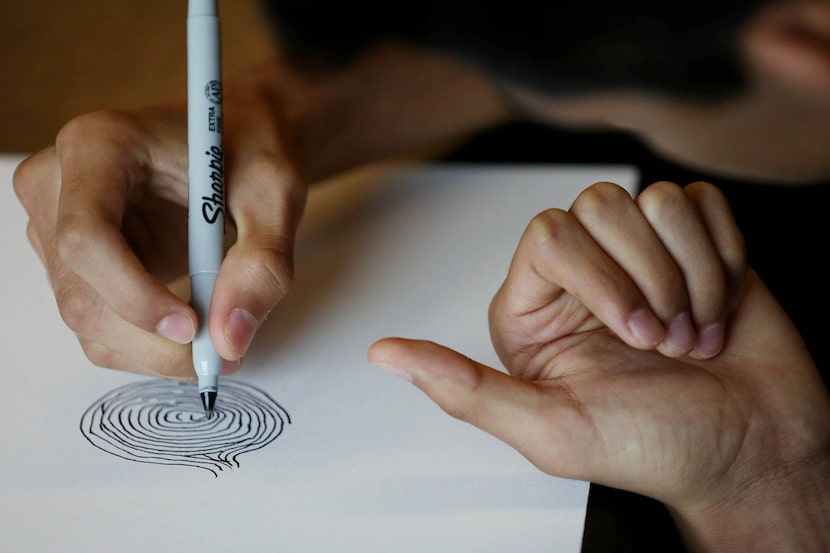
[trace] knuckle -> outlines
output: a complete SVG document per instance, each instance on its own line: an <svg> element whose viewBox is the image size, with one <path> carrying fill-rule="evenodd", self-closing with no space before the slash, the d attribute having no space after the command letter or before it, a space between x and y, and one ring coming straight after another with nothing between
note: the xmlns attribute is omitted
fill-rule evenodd
<svg viewBox="0 0 830 553"><path fill-rule="evenodd" d="M28 210L38 198L41 181L41 175L42 161L39 156L30 156L18 164L15 169L13 176L13 187L16 195L23 206Z"/></svg>
<svg viewBox="0 0 830 553"><path fill-rule="evenodd" d="M40 239L38 235L37 230L34 225L30 220L26 226L26 232L27 238L30 244L35 250L39 250Z"/></svg>
<svg viewBox="0 0 830 553"><path fill-rule="evenodd" d="M93 247L95 242L96 230L81 217L73 216L66 216L59 223L56 229L55 242L56 250L58 257L70 266L75 264L87 256Z"/></svg>
<svg viewBox="0 0 830 553"><path fill-rule="evenodd" d="M478 426L478 418L473 410L468 409L464 406L457 402L450 402L452 403L442 405L441 408L446 414L455 419L466 422L474 426Z"/></svg>
<svg viewBox="0 0 830 553"><path fill-rule="evenodd" d="M64 285L58 292L56 297L60 314L66 325L78 334L85 335L95 328L101 315L101 304L97 295L90 289L82 285Z"/></svg>
<svg viewBox="0 0 830 553"><path fill-rule="evenodd" d="M743 280L749 268L749 263L743 235L739 234L722 246L721 256L727 276L731 286L738 287Z"/></svg>
<svg viewBox="0 0 830 553"><path fill-rule="evenodd" d="M71 119L61 127L57 134L55 143L57 150L61 151L64 147L87 142L93 137L101 133L112 134L113 130L117 129L121 130L127 125L129 120L125 113L115 110L107 109L81 114Z"/></svg>
<svg viewBox="0 0 830 553"><path fill-rule="evenodd" d="M283 157L267 152L253 154L246 159L234 181L229 184L228 193L230 209L239 220L253 220L262 219L256 215L261 214L262 206L267 205L286 206L289 214L301 213L306 203L308 190L298 168ZM247 196L234 194L233 182L244 182L247 186L256 188L260 205L246 205Z"/></svg>
<svg viewBox="0 0 830 553"><path fill-rule="evenodd" d="M735 232L728 234L721 240L720 245L724 257L730 264L734 263L735 265L745 267L747 263L747 248L745 238L739 229L735 228Z"/></svg>
<svg viewBox="0 0 830 553"><path fill-rule="evenodd" d="M668 181L660 181L651 185L641 192L637 198L637 203L646 217L653 221L658 221L671 220L688 205L689 199L683 188L676 184Z"/></svg>
<svg viewBox="0 0 830 553"><path fill-rule="evenodd" d="M693 290L687 287L687 281L680 269L674 263L654 265L650 270L647 283L642 284L640 288L654 311L664 322L672 320L681 313L689 310L691 299L690 294ZM629 298L628 310L632 311L640 306L633 298Z"/></svg>
<svg viewBox="0 0 830 553"><path fill-rule="evenodd" d="M534 246L543 246L567 236L574 221L571 215L562 209L554 208L550 208L539 213L532 218L528 224L525 234L526 239Z"/></svg>
<svg viewBox="0 0 830 553"><path fill-rule="evenodd" d="M116 368L117 358L118 356L110 349L96 342L85 340L80 340L81 346L84 353L88 360L96 366L103 368Z"/></svg>
<svg viewBox="0 0 830 553"><path fill-rule="evenodd" d="M294 210L298 212L302 210L307 200L307 188L304 184L304 179L297 167L293 164L283 162L278 164L278 173L279 177L276 180L284 195L285 200Z"/></svg>
<svg viewBox="0 0 830 553"><path fill-rule="evenodd" d="M248 275L254 286L268 291L276 297L283 297L287 292L293 280L293 257L285 240L282 245L274 247L262 247L253 251L247 260L246 267Z"/></svg>
<svg viewBox="0 0 830 553"><path fill-rule="evenodd" d="M607 216L608 211L623 203L632 203L632 198L627 190L619 185L611 182L603 181L594 184L582 191L577 197L573 203L571 209L573 213L578 214L579 218L585 220L595 220Z"/></svg>
<svg viewBox="0 0 830 553"><path fill-rule="evenodd" d="M685 192L691 196L707 202L713 201L725 204L727 201L725 196L719 188L706 181L695 181L685 187Z"/></svg>
<svg viewBox="0 0 830 553"><path fill-rule="evenodd" d="M147 368L147 372L162 378L181 381L194 381L196 377L190 357L190 349L186 346L180 346L175 348L174 353L168 353L164 355L160 355L152 359L151 363Z"/></svg>
<svg viewBox="0 0 830 553"><path fill-rule="evenodd" d="M690 299L685 283L681 275L669 270L663 271L657 269L653 274L654 287L650 291L649 295L654 305L657 312L662 314L666 317L673 318L675 316L688 309ZM666 272L665 276L659 273Z"/></svg>
<svg viewBox="0 0 830 553"><path fill-rule="evenodd" d="M725 262L730 267L734 267L739 270L746 264L746 247L745 238L735 223L726 225L713 223L717 228L716 238L719 251ZM706 206L706 211L717 215L720 221L731 220L731 211L727 197L719 188L707 182L700 181L690 184L687 188L687 192L691 199L699 206Z"/></svg>
<svg viewBox="0 0 830 553"><path fill-rule="evenodd" d="M253 177L258 178L265 182L271 182L280 187L293 188L302 181L301 175L295 165L287 162L286 158L267 152L263 152L252 155L247 164L248 168L251 172Z"/></svg>

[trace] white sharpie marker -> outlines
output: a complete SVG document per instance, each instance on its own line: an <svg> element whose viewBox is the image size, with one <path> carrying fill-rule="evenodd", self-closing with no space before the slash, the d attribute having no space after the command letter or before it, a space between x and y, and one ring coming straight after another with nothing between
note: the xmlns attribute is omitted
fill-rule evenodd
<svg viewBox="0 0 830 553"><path fill-rule="evenodd" d="M198 318L198 331L192 343L192 357L198 380L199 390L206 416L211 418L217 397L219 376L223 363L211 341L208 328L209 312L214 285L224 254L225 206L220 31L217 0L189 0L187 21L188 125L188 166L189 192L188 211L189 271L191 286L191 304Z"/></svg>

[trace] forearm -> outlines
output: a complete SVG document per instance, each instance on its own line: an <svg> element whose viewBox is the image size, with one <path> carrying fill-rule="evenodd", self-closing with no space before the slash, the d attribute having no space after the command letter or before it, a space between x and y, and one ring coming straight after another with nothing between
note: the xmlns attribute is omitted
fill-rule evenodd
<svg viewBox="0 0 830 553"><path fill-rule="evenodd" d="M373 49L354 63L333 73L317 74L297 71L277 59L236 78L229 93L245 98L248 105L258 105L272 118L282 134L281 140L290 142L302 173L311 182L366 163L419 151L429 147L449 143L486 128L508 121L510 115L496 87L479 73L447 57L401 46L386 46Z"/></svg>
<svg viewBox="0 0 830 553"><path fill-rule="evenodd" d="M672 509L673 515L690 550L696 553L741 553L750 551L754 553L830 553L830 459L826 455L810 466L757 484L733 503L724 502L715 507L704 508Z"/></svg>

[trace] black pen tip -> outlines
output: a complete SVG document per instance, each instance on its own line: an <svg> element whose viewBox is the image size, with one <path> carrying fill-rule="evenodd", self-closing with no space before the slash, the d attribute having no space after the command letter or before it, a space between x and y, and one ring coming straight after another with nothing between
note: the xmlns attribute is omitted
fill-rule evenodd
<svg viewBox="0 0 830 553"><path fill-rule="evenodd" d="M210 419L213 414L217 393L212 391L207 391L200 394L205 412L206 418Z"/></svg>

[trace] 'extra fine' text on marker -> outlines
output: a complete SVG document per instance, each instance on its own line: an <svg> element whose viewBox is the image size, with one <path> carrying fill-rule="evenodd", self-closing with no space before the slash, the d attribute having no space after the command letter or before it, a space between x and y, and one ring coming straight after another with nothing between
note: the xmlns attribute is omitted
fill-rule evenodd
<svg viewBox="0 0 830 553"><path fill-rule="evenodd" d="M202 196L202 214L205 221L210 224L214 224L221 215L224 223L224 173L223 150L221 146L211 146L209 150L204 153L208 156L208 164L210 171L210 187L213 193L209 196Z"/></svg>

